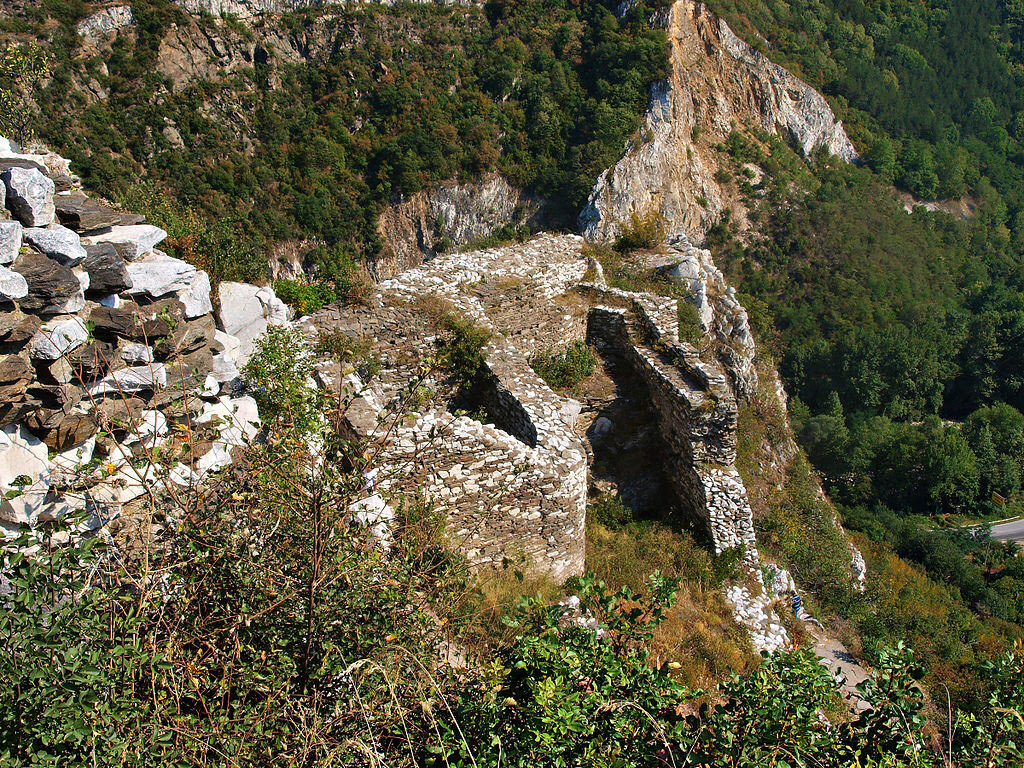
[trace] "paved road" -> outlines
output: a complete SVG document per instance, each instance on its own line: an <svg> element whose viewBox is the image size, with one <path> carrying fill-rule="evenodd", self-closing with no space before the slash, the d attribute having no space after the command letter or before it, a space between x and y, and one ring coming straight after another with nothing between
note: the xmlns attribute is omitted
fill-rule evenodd
<svg viewBox="0 0 1024 768"><path fill-rule="evenodd" d="M1003 541L1007 541L1024 542L1024 519L991 526L991 533L992 538Z"/></svg>

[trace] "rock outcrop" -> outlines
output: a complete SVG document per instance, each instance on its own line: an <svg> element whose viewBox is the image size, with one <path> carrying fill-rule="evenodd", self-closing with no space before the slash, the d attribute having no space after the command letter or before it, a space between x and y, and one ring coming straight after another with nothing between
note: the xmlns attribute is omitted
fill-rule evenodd
<svg viewBox="0 0 1024 768"><path fill-rule="evenodd" d="M386 6L394 6L402 2L410 2L418 4L455 5L473 5L475 0L175 0L176 3L192 13L204 13L218 16L231 15L241 19L246 19L261 15L281 13L313 8L371 2Z"/></svg>
<svg viewBox="0 0 1024 768"><path fill-rule="evenodd" d="M731 202L714 176L719 163L714 149L733 129L753 128L783 135L806 155L820 148L852 162L858 156L842 127L820 93L740 40L723 21L696 0L677 0L667 13L666 26L671 45L671 73L669 79L655 84L641 130L627 145L623 158L600 176L579 221L588 240L613 239L633 216L659 212L669 224L669 234L685 235L698 243Z"/></svg>
<svg viewBox="0 0 1024 768"><path fill-rule="evenodd" d="M378 260L377 273L386 275L412 267L443 252L489 236L508 224L520 224L538 228L544 202L511 185L500 175L494 174L479 182L471 183L447 182L417 193L406 200L390 204L380 216L378 226L386 253Z"/></svg>

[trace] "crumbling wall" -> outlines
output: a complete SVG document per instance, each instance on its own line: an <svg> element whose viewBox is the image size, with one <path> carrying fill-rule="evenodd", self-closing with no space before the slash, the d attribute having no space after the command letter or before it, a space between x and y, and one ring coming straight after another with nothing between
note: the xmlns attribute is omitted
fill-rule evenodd
<svg viewBox="0 0 1024 768"><path fill-rule="evenodd" d="M619 300L629 300L630 308L597 306L591 310L588 335L593 342L604 342L629 363L646 386L657 415L659 428L669 453L661 457L683 509L709 537L716 553L742 546L746 563L756 567L758 558L751 511L742 480L735 468L737 412L736 401L721 371L699 359L695 350L673 338L673 328L658 318L673 318L676 301L593 287L588 288Z"/></svg>

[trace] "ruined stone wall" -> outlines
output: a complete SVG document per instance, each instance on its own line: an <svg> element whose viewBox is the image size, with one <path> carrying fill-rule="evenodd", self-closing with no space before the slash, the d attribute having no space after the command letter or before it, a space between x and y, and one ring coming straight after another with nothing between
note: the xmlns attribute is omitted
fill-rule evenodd
<svg viewBox="0 0 1024 768"><path fill-rule="evenodd" d="M395 503L422 499L446 516L449 539L478 567L518 562L558 580L583 572L585 551L585 523L588 480L586 449L574 428L580 405L553 392L531 369L527 355L490 318L492 292L505 292L504 309L518 300L552 302L580 281L586 268L581 238L573 236L542 236L520 245L441 257L380 284L368 307L332 307L310 319L311 325L321 330L334 329L365 340L384 363L384 369L365 385L366 391L350 407L352 425L367 442L379 446L380 473L375 489ZM484 379L477 392L486 414L466 415L440 395L395 426L394 414L403 413L401 398L409 382L437 350L428 315L438 299L493 334L485 349ZM442 371L431 371L420 385L441 395L445 386Z"/></svg>
<svg viewBox="0 0 1024 768"><path fill-rule="evenodd" d="M146 499L183 498L210 474L231 464L233 450L254 438L259 421L255 400L243 393L239 371L247 338L239 321L258 333L267 328L267 306L287 320L287 312L270 290L240 284L222 283L219 297L229 319L229 334L215 313L208 274L158 249L167 233L138 216L117 209L83 191L67 160L50 153L24 154L0 137L0 497L0 541L70 518L85 518L81 532L109 536L121 525L121 515ZM228 299L230 293L262 296L250 310ZM175 514L174 502L162 506L166 519Z"/></svg>
<svg viewBox="0 0 1024 768"><path fill-rule="evenodd" d="M596 306L590 312L589 338L607 344L628 363L646 384L650 398L658 414L658 426L668 448L668 455L661 458L683 508L708 535L717 553L739 546L743 546L746 563L756 567L758 559L751 511L744 486L735 467L737 411L736 401L720 372L698 358L695 351L672 339L657 318L671 315L660 305L657 313L649 312L651 299L644 301L633 300L631 309ZM626 292L608 291L613 297L621 299Z"/></svg>

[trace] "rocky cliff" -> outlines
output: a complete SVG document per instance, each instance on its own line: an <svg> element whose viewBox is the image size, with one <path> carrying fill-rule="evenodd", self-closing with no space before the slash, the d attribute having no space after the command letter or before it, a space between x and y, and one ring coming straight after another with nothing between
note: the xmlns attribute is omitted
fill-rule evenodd
<svg viewBox="0 0 1024 768"><path fill-rule="evenodd" d="M666 219L671 235L685 235L697 242L733 203L714 175L719 166L715 148L731 131L756 129L782 135L806 156L820 148L851 162L857 158L856 151L822 95L738 38L725 22L695 0L678 0L668 11L664 20L671 44L671 78L654 86L642 129L627 145L623 158L600 176L579 221L585 236L594 241L614 238L634 214L642 216L656 210Z"/></svg>
<svg viewBox="0 0 1024 768"><path fill-rule="evenodd" d="M405 200L397 201L388 206L380 216L378 226L385 250L378 262L378 273L385 275L406 269L447 250L490 236L504 227L511 225L537 229L543 220L544 201L511 185L499 175L493 175L481 181L462 183L448 182L420 192Z"/></svg>

